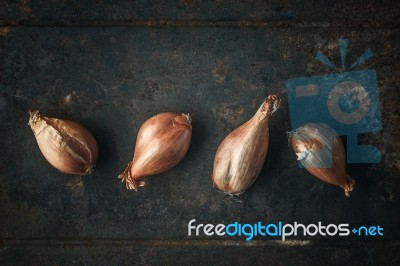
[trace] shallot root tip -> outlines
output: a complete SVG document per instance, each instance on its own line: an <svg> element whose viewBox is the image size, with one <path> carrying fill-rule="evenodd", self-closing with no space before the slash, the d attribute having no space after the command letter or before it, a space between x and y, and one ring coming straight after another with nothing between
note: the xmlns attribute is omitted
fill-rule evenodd
<svg viewBox="0 0 400 266"><path fill-rule="evenodd" d="M350 197L350 192L353 191L355 185L355 181L351 176L347 174L348 186L344 187L344 189L346 197Z"/></svg>
<svg viewBox="0 0 400 266"><path fill-rule="evenodd" d="M132 162L130 162L122 174L119 175L118 178L121 179L121 182L126 182L126 188L129 190L133 190L137 191L137 188L145 185L145 181L135 180L134 176L131 175L131 170Z"/></svg>
<svg viewBox="0 0 400 266"><path fill-rule="evenodd" d="M30 116L28 125L32 125L32 124L37 122L42 119L40 114L38 110L29 110L29 114Z"/></svg>
<svg viewBox="0 0 400 266"><path fill-rule="evenodd" d="M137 188L140 187L144 186L145 184L145 182L144 181L136 180L132 178L128 178L127 180L126 178L126 188L129 190L133 190L137 191Z"/></svg>
<svg viewBox="0 0 400 266"><path fill-rule="evenodd" d="M91 174L93 171L95 167L95 165L90 164L86 165L85 170L85 171L84 175Z"/></svg>
<svg viewBox="0 0 400 266"><path fill-rule="evenodd" d="M243 201L239 198L239 194L227 194L230 195L226 198L231 202L236 203L242 203Z"/></svg>
<svg viewBox="0 0 400 266"><path fill-rule="evenodd" d="M223 190L219 188L213 180L214 180L214 176L211 177L213 188L218 191L218 192L223 194L226 195L233 195L231 194L230 193Z"/></svg>
<svg viewBox="0 0 400 266"><path fill-rule="evenodd" d="M232 193L219 188L213 180L212 182L213 188L224 195L231 197L239 196L241 194L245 192L243 191L236 193ZM210 178L213 179L213 178L214 177Z"/></svg>

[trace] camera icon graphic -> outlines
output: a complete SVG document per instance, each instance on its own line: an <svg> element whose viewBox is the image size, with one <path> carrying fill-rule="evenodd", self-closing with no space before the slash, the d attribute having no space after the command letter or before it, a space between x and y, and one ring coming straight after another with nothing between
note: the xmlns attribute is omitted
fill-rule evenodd
<svg viewBox="0 0 400 266"><path fill-rule="evenodd" d="M293 131L304 124L313 122L324 123L330 126L337 132L339 136L346 136L347 140L347 163L379 163L381 160L381 153L377 148L370 145L361 145L358 141L358 135L368 133L380 131L382 128L382 124L379 103L377 80L375 71L370 69L356 71L340 72L332 74L297 78L287 80L286 85L288 97L291 128ZM347 40L339 40L339 45L342 62L342 68L345 69L345 61L347 45ZM353 64L348 68L350 69L362 63L373 55L371 49L367 49L365 53ZM328 66L336 68L336 66L319 51L316 55L316 59ZM323 167L329 168L331 165L324 165Z"/></svg>

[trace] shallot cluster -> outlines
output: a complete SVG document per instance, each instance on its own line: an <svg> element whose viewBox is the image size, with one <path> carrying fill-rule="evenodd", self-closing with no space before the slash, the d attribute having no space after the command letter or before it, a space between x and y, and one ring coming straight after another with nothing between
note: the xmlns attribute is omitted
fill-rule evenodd
<svg viewBox="0 0 400 266"><path fill-rule="evenodd" d="M228 134L223 140L216 151L211 179L215 187L227 194L236 195L243 193L254 184L260 173L267 154L269 143L269 123L271 116L280 106L280 98L276 95L269 95L261 105L255 114L246 122ZM137 189L145 184L143 177L162 173L169 170L178 164L185 157L191 142L192 132L191 117L187 114L167 112L157 114L143 123L138 132L132 160L118 177L126 184L127 189ZM30 111L29 123L42 153L49 163L63 173L84 175L92 172L98 156L98 145L95 139L88 129L73 121L42 116L38 111ZM346 173L345 152L343 144L335 130L325 124L319 123L307 123L290 134L289 141L300 162L308 172L325 182L339 186L344 190L347 197L354 188L354 180Z"/></svg>

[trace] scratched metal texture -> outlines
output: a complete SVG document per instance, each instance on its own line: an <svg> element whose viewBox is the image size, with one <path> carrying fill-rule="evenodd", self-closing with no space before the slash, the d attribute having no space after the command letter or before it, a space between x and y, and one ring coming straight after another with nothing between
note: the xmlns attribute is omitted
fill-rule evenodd
<svg viewBox="0 0 400 266"><path fill-rule="evenodd" d="M399 4L395 1L252 1L118 1L113 4L107 1L59 1L12 0L0 2L0 211L0 265L120 265L145 264L240 265L259 264L284 265L374 265L398 265L400 258L400 199L400 158L399 154L400 110L400 29ZM285 83L288 78L336 73L313 58L319 50L335 62L340 62L338 43L339 38L349 38L347 61L353 62L369 47L375 56L355 69L375 69L377 73L383 128L382 132L360 135L360 141L376 146L382 151L382 163L374 165L348 165L348 172L356 179L356 189L348 199L340 188L321 182L296 165L296 157L288 145L287 132L291 130ZM262 172L254 185L239 197L231 198L213 188L210 178L214 156L219 143L229 132L251 117L266 96L271 93L279 93L283 99L282 106L271 118L269 151ZM132 157L136 135L141 124L150 117L162 111L189 112L193 118L193 138L188 154L172 171L146 178L147 185L137 191L128 191L117 177ZM27 123L29 109L39 109L44 115L78 121L92 131L100 146L100 154L95 172L88 176L73 176L60 173L46 162ZM353 225L381 225L384 229L384 237L298 237L282 243L278 238L258 238L247 243L243 237L187 236L187 224L192 218L201 223L257 222L346 223Z"/></svg>

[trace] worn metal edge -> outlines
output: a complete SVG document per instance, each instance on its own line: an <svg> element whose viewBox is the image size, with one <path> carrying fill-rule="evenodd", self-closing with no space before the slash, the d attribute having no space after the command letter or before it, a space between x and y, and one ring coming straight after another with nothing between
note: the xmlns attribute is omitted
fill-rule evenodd
<svg viewBox="0 0 400 266"><path fill-rule="evenodd" d="M250 241L234 240L164 240L119 239L96 238L79 238L75 239L0 239L0 247L44 247L67 246L111 246L115 247L132 246L147 246L170 247L244 247L263 247L267 246L284 247L307 247L330 248L336 248L354 246L358 246L361 242L363 247L380 247L400 247L400 240L332 240L328 241L320 240L288 240L284 241L280 240L254 240Z"/></svg>
<svg viewBox="0 0 400 266"><path fill-rule="evenodd" d="M292 20L211 20L172 20L168 19L150 20L125 19L119 20L107 20L85 19L59 19L55 20L47 19L10 19L0 18L0 27L15 27L19 26L32 27L115 27L146 27L150 28L183 27L211 27L234 28L345 28L349 29L360 28L376 28L395 29L400 28L400 23L387 21L383 22L377 21L316 21Z"/></svg>

